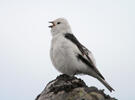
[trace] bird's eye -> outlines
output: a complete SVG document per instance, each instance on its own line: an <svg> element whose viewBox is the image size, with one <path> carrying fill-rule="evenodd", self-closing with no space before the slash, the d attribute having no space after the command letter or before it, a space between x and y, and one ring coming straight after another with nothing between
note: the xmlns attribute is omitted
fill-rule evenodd
<svg viewBox="0 0 135 100"><path fill-rule="evenodd" d="M62 22L57 22L57 24L60 24Z"/></svg>

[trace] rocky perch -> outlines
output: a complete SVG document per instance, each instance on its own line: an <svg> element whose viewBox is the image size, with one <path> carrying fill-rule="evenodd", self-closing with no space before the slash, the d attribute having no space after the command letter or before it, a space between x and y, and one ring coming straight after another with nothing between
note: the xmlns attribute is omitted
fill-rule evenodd
<svg viewBox="0 0 135 100"><path fill-rule="evenodd" d="M71 77L64 74L59 76L56 79L48 83L44 90L39 94L35 100L118 100L114 98L113 98L108 95L107 96L104 92L104 90L99 90L95 87L88 87L84 82L84 81L75 77Z"/></svg>

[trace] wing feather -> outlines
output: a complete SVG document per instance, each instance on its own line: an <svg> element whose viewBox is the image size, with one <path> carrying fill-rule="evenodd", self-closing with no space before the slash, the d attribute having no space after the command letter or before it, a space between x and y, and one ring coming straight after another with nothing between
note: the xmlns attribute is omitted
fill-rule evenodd
<svg viewBox="0 0 135 100"><path fill-rule="evenodd" d="M88 64L87 65L93 69L103 80L105 78L103 76L96 67L95 61L93 56L91 52L84 46L80 43L74 35L70 33L66 33L65 35L65 39L66 37L68 39L76 45L82 54L81 56L84 57L80 59L83 59L84 62Z"/></svg>

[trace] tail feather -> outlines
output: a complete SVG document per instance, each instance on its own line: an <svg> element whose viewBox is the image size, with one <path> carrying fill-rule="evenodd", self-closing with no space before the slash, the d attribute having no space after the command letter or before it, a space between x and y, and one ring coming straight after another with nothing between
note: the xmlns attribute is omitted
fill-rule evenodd
<svg viewBox="0 0 135 100"><path fill-rule="evenodd" d="M105 80L100 77L96 79L98 79L110 92L115 91Z"/></svg>

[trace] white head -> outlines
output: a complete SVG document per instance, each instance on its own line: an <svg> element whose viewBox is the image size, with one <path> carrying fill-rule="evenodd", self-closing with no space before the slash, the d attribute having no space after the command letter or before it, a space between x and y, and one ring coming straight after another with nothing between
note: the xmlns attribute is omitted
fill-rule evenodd
<svg viewBox="0 0 135 100"><path fill-rule="evenodd" d="M52 25L48 27L52 28L51 29L52 36L54 36L58 34L72 33L71 30L71 29L66 19L62 18L59 18L55 20L48 23L52 23Z"/></svg>

